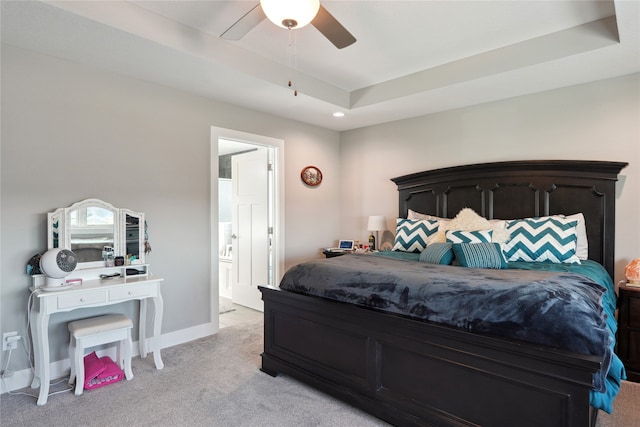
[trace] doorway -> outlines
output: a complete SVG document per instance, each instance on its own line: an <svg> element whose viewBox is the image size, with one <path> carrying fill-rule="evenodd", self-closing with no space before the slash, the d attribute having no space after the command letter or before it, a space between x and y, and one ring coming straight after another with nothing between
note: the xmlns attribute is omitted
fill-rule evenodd
<svg viewBox="0 0 640 427"><path fill-rule="evenodd" d="M268 137L212 127L211 144L211 204L212 266L211 295L212 314L216 321L220 313L240 304L262 312L262 301L257 285L274 285L278 283L284 266L284 257L282 247L284 241L282 188L283 154L283 141ZM259 154L258 159L266 159L263 172L256 173L260 168L255 157ZM247 188L253 198L251 202L246 202ZM256 196L267 201L263 204L254 200Z"/></svg>

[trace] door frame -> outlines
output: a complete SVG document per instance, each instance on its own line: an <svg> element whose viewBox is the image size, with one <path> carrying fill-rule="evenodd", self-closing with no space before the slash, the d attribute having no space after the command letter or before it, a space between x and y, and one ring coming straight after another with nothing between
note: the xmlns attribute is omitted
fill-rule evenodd
<svg viewBox="0 0 640 427"><path fill-rule="evenodd" d="M271 137L243 132L235 130L211 126L210 153L210 270L210 304L211 322L217 332L219 328L219 282L218 225L218 179L219 175L218 152L218 143L220 139L236 141L247 144L266 146L274 148L273 181L273 194L274 228L272 237L273 265L273 281L278 284L284 271L285 259L284 244L285 240L284 217L284 140Z"/></svg>

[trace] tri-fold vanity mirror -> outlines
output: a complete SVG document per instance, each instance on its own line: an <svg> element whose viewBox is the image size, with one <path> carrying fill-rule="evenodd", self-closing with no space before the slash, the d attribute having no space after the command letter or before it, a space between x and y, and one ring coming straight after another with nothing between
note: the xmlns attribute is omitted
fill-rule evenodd
<svg viewBox="0 0 640 427"><path fill-rule="evenodd" d="M129 257L131 264L145 264L145 224L144 213L132 211L128 209L118 208L104 201L97 199L85 199L65 208L59 208L52 212L48 213L48 249L57 248L68 249L74 252L78 261L77 269L103 267L105 252L112 252L113 256Z"/></svg>

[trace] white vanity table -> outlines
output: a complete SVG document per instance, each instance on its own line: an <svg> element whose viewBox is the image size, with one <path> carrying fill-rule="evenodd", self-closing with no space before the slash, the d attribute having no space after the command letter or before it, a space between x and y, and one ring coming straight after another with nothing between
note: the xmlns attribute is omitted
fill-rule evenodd
<svg viewBox="0 0 640 427"><path fill-rule="evenodd" d="M96 199L89 199L65 208L61 208L49 214L48 234L49 238L49 248L61 248L79 250L90 254L95 252L93 246L96 238L109 242L114 248L117 255L135 254L137 262L132 265L105 267L103 260L90 258L78 264L78 268L65 278L67 284L57 288L45 288L45 276L41 274L32 276L31 332L34 350L35 373L31 387L40 387L37 405L45 405L48 399L51 376L50 368L49 323L51 315L83 308L108 306L134 300L140 301L139 330L140 355L146 358L148 345L153 355L156 368L161 370L164 366L160 354L160 338L163 310L163 302L161 294L161 283L164 279L151 274L148 265L144 263L144 214L116 208L109 204ZM77 218L97 208L103 210L114 219L109 228L102 224L93 227L87 219L78 222ZM149 300L153 304L151 337L147 337L147 304ZM85 248L76 244L90 235L91 242ZM99 276L115 274L120 276L105 279ZM129 243L132 239L135 243L134 247ZM138 238L131 239L132 233Z"/></svg>
<svg viewBox="0 0 640 427"><path fill-rule="evenodd" d="M84 276L82 284L76 284L69 288L57 291L44 291L33 287L34 299L31 311L31 331L34 348L35 373L31 388L40 387L38 405L46 404L49 392L50 376L50 367L49 338L48 333L50 316L55 313L66 312L81 308L106 306L133 300L140 300L139 333L140 356L147 357L147 338L146 324L147 302L151 300L153 307L153 329L151 333L149 349L153 353L156 369L162 369L164 365L161 358L159 341L163 311L163 303L160 286L163 279L152 275L140 275L119 277L110 279L100 279L99 274L113 274L114 267L82 272ZM34 281L43 280L42 276L34 276Z"/></svg>

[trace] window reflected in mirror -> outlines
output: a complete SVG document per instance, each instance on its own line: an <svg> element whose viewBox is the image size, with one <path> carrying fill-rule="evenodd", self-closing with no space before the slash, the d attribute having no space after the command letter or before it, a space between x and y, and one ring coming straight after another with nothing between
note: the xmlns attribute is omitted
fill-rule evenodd
<svg viewBox="0 0 640 427"><path fill-rule="evenodd" d="M69 212L70 237L71 249L76 255L79 262L102 261L104 247L108 247L113 248L115 243L114 234L114 212L105 208L94 206L86 206Z"/></svg>
<svg viewBox="0 0 640 427"><path fill-rule="evenodd" d="M109 225L113 226L114 222L114 213L110 210L99 207L86 207L70 212L70 223L71 227L98 227L104 225Z"/></svg>

